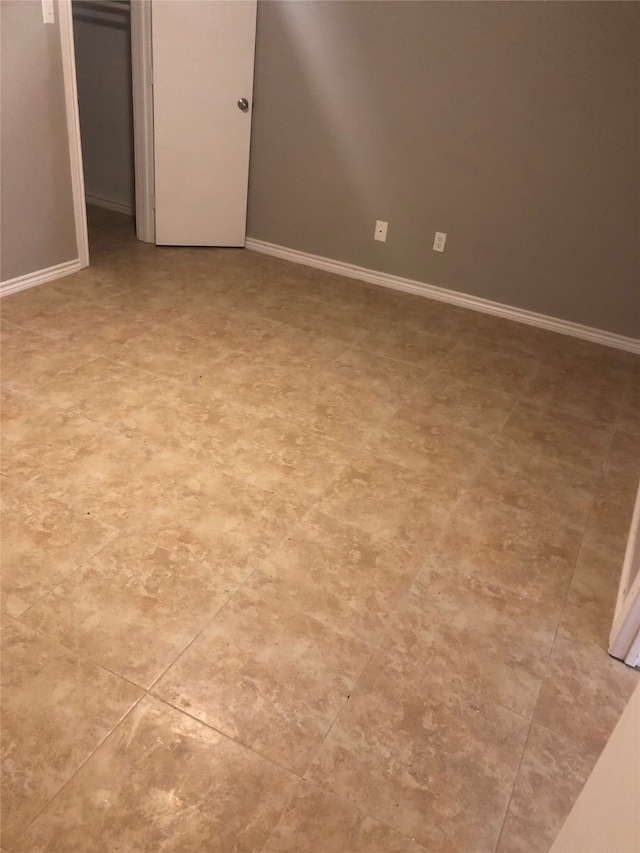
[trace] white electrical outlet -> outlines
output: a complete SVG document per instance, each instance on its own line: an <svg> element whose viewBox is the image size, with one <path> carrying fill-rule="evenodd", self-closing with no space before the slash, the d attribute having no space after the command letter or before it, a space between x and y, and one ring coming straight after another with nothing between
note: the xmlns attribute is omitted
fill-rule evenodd
<svg viewBox="0 0 640 853"><path fill-rule="evenodd" d="M433 246L433 250L437 252L444 252L446 239L446 233L440 232L436 232L434 241Z"/></svg>
<svg viewBox="0 0 640 853"><path fill-rule="evenodd" d="M433 244L433 252L444 252L444 245L447 240L447 235L442 233L442 231L436 231L436 235Z"/></svg>
<svg viewBox="0 0 640 853"><path fill-rule="evenodd" d="M375 229L374 234L374 240L382 242L386 242L388 223L384 221L376 221Z"/></svg>
<svg viewBox="0 0 640 853"><path fill-rule="evenodd" d="M43 22L46 24L51 24L55 23L54 3L53 0L42 0L42 6Z"/></svg>

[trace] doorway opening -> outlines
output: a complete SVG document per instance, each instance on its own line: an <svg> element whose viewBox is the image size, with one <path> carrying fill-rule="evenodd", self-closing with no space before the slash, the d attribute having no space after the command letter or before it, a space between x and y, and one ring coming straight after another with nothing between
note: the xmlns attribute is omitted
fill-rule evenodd
<svg viewBox="0 0 640 853"><path fill-rule="evenodd" d="M135 238L135 183L131 43L131 0L89 0L72 0L72 15L79 116L90 256L93 263L122 244Z"/></svg>
<svg viewBox="0 0 640 853"><path fill-rule="evenodd" d="M152 102L150 72L150 3L127 0L71 0L68 20L72 66L69 70L77 90L77 111L81 144L84 197L76 200L76 217L86 220L92 264L98 262L100 257L136 239L146 242L154 242L152 127Z"/></svg>

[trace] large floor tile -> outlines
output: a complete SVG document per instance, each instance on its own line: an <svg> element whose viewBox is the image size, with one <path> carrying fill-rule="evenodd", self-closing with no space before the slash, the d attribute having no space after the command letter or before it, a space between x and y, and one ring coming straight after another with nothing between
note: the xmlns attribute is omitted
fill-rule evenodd
<svg viewBox="0 0 640 853"><path fill-rule="evenodd" d="M307 778L435 852L442 851L478 853L495 849L526 736L526 720L494 705L471 700L468 694L453 690L446 679L431 674L427 668L416 669L396 658L379 658L368 667L306 774Z"/></svg>
<svg viewBox="0 0 640 853"><path fill-rule="evenodd" d="M637 483L640 478L640 442L636 436L628 434L627 432L616 430L613 435L607 458L604 465L605 471L618 472L626 475Z"/></svg>
<svg viewBox="0 0 640 853"><path fill-rule="evenodd" d="M244 411L208 394L204 390L188 387L168 387L161 395L130 411L122 421L125 427L139 440L177 454L183 454L206 462L216 459L220 450L232 443L251 427L254 419Z"/></svg>
<svg viewBox="0 0 640 853"><path fill-rule="evenodd" d="M413 362L423 367L432 367L438 365L447 353L453 349L456 343L453 337L428 333L417 333L404 329L393 324L388 324L377 328L356 344L359 349L389 358L401 361Z"/></svg>
<svg viewBox="0 0 640 853"><path fill-rule="evenodd" d="M598 476L596 472L550 460L545 456L527 454L511 447L498 440L474 479L470 490L472 494L482 496L577 528L584 529L598 486Z"/></svg>
<svg viewBox="0 0 640 853"><path fill-rule="evenodd" d="M480 496L468 494L456 505L436 549L439 562L443 569L460 570L466 574L479 576L498 588L553 606L564 600L579 551L582 532L557 522Z"/></svg>
<svg viewBox="0 0 640 853"><path fill-rule="evenodd" d="M70 778L138 699L142 691L96 665L81 659L51 641L38 637L29 629L14 623L4 626L2 633L2 742L3 762L2 785L2 842L11 849L22 831Z"/></svg>
<svg viewBox="0 0 640 853"><path fill-rule="evenodd" d="M370 649L355 639L345 636L278 601L264 599L259 594L243 590L235 595L214 620L160 680L153 692L177 707L294 771L302 772L321 743L371 654Z"/></svg>
<svg viewBox="0 0 640 853"><path fill-rule="evenodd" d="M534 378L527 388L523 398L528 403L564 412L598 426L612 425L618 416L624 396L624 386L619 383L610 383L594 374L588 373L577 376L570 371L549 363L545 360L540 366Z"/></svg>
<svg viewBox="0 0 640 853"><path fill-rule="evenodd" d="M422 571L397 609L387 618L385 645L418 668L428 666L430 672L460 687L477 693L511 711L530 717L533 712L559 617L559 605L555 609L492 586L479 577L440 571L435 563Z"/></svg>
<svg viewBox="0 0 640 853"><path fill-rule="evenodd" d="M294 799L285 812L268 840L263 853L328 853L424 853L425 848L344 802L303 781Z"/></svg>
<svg viewBox="0 0 640 853"><path fill-rule="evenodd" d="M364 455L360 462L352 464L337 478L317 504L317 508L332 518L343 519L364 531L409 545L424 552L434 544L447 518L447 512L457 495L458 489L449 483L443 484L430 474L412 471L388 461Z"/></svg>
<svg viewBox="0 0 640 853"><path fill-rule="evenodd" d="M448 337L454 336L456 340L464 339L476 326L479 316L477 312L442 302L411 295L406 295L404 300L400 303L393 315L393 324L409 331L442 335Z"/></svg>
<svg viewBox="0 0 640 853"><path fill-rule="evenodd" d="M609 543L612 549L617 551L622 544L626 545L630 530L634 506L639 484L630 462L628 471L606 471L599 480L594 502L588 519L585 537L589 541L594 540L604 543Z"/></svg>
<svg viewBox="0 0 640 853"><path fill-rule="evenodd" d="M560 636L555 643L540 694L534 717L534 721L561 735L581 741L592 751L602 750L640 677L639 673L612 658L600 647Z"/></svg>
<svg viewBox="0 0 640 853"><path fill-rule="evenodd" d="M625 385L637 359L637 355L623 350L605 346L589 341L562 335L558 335L545 354L545 364L565 372L575 383L582 380L603 381L611 385Z"/></svg>
<svg viewBox="0 0 640 853"><path fill-rule="evenodd" d="M308 425L293 423L288 419L280 417L272 417L250 426L244 433L217 454L217 463L234 477L247 483L295 500L319 497L328 486L341 472L355 455L353 450L312 429Z"/></svg>
<svg viewBox="0 0 640 853"><path fill-rule="evenodd" d="M91 446L104 434L102 429L90 420L71 412L66 412L40 401L37 396L18 393L2 388L1 434L2 450L2 472L15 479L25 481L41 470L54 465L69 463Z"/></svg>
<svg viewBox="0 0 640 853"><path fill-rule="evenodd" d="M626 389L618 414L616 425L617 430L640 441L640 369L638 375L634 375Z"/></svg>
<svg viewBox="0 0 640 853"><path fill-rule="evenodd" d="M540 358L557 343L558 334L539 328L521 323L517 323L501 317L482 313L478 313L474 323L468 334L468 342L474 345L492 349L501 352L526 355L535 358Z"/></svg>
<svg viewBox="0 0 640 853"><path fill-rule="evenodd" d="M492 345L482 345L470 346L464 343L457 346L444 360L440 366L441 370L454 379L468 382L501 391L508 392L515 390L523 391L531 380L539 363L539 358L529 354L501 351Z"/></svg>
<svg viewBox="0 0 640 853"><path fill-rule="evenodd" d="M374 644L379 642L387 614L394 608L421 566L423 555L404 543L395 540L389 541L345 522L312 510L285 538L263 563L246 585L260 595L274 596L312 617L341 631Z"/></svg>
<svg viewBox="0 0 640 853"><path fill-rule="evenodd" d="M152 698L145 698L99 749L52 804L38 817L14 849L16 853L81 853L99 850L180 853L195 851L206 853L254 853L261 849L295 789L297 778L229 739Z"/></svg>
<svg viewBox="0 0 640 853"><path fill-rule="evenodd" d="M366 320L358 306L338 306L305 298L303 294L295 296L292 292L282 293L272 291L263 293L254 301L253 308L254 313L269 320L279 322L312 333L327 334L348 342L354 342L364 337L367 332Z"/></svg>
<svg viewBox="0 0 640 853"><path fill-rule="evenodd" d="M66 410L74 412L96 422L112 426L120 426L130 416L147 403L170 390L170 386L153 375L103 357L98 357L90 361L60 373L37 390L38 398Z"/></svg>
<svg viewBox="0 0 640 853"><path fill-rule="evenodd" d="M31 627L147 689L209 621L236 589L236 585L202 565L140 540L124 536L108 546L33 607L23 619Z"/></svg>
<svg viewBox="0 0 640 853"><path fill-rule="evenodd" d="M417 417L428 419L459 428L469 428L495 435L504 424L514 407L517 395L513 390L501 391L460 380L455 380L443 371L435 371L429 375L416 397L410 402L409 410L415 413Z"/></svg>
<svg viewBox="0 0 640 853"><path fill-rule="evenodd" d="M598 753L586 749L582 742L550 731L542 726L534 724L530 732L498 848L498 853L547 853L557 834L564 822L597 760Z"/></svg>
<svg viewBox="0 0 640 853"><path fill-rule="evenodd" d="M25 289L11 295L10 299L3 298L2 309L3 320L24 328L32 328L33 331L37 331L39 325L48 315L65 310L68 317L74 310L80 310L84 300L76 298L68 299L55 288L56 281L44 285ZM67 282L72 277L66 277Z"/></svg>
<svg viewBox="0 0 640 853"><path fill-rule="evenodd" d="M63 342L56 342L38 333L23 328L14 327L3 330L1 347L2 365L2 382L18 389L28 390L53 377L62 370L71 368L89 360L94 355L89 352L70 348Z"/></svg>
<svg viewBox="0 0 640 853"><path fill-rule="evenodd" d="M3 491L2 534L2 609L16 617L90 558L117 536L118 530L87 515L73 510L61 503L23 486Z"/></svg>
<svg viewBox="0 0 640 853"><path fill-rule="evenodd" d="M434 480L443 485L448 484L454 488L458 484L466 484L472 479L490 450L493 438L483 432L444 422L424 407L402 406L391 419L375 429L365 443L364 448L371 453L415 471L422 471L433 476Z"/></svg>
<svg viewBox="0 0 640 853"><path fill-rule="evenodd" d="M355 375L337 363L313 372L306 383L300 385L297 394L282 402L284 414L300 427L305 426L343 443L360 447L375 427L389 419L397 409L397 403L388 397L377 378Z"/></svg>
<svg viewBox="0 0 640 853"><path fill-rule="evenodd" d="M203 339L192 336L179 329L173 329L166 326L157 326L150 328L139 327L130 338L123 342L114 343L110 348L104 350L103 354L140 370L183 382L192 382L214 372L216 360L224 359L224 353L217 350L215 358Z"/></svg>
<svg viewBox="0 0 640 853"><path fill-rule="evenodd" d="M505 448L529 455L541 455L553 461L583 468L588 471L597 472L601 471L610 446L611 438L611 427L598 425L569 413L552 408L541 407L527 402L522 402L517 406L501 432L501 440Z"/></svg>
<svg viewBox="0 0 640 853"><path fill-rule="evenodd" d="M326 374L322 377L323 381L329 381L329 388L335 382L347 382L360 389L372 399L382 399L396 408L401 405L424 401L429 387L429 380L434 368L433 364L422 364L401 361L387 357L383 354L370 352L352 348L339 356Z"/></svg>
<svg viewBox="0 0 640 853"><path fill-rule="evenodd" d="M233 580L242 582L251 574L303 513L307 503L293 502L271 492L217 472L205 470L194 488L182 488L168 501L147 514L132 529L135 534L159 545L176 554L189 557Z"/></svg>
<svg viewBox="0 0 640 853"><path fill-rule="evenodd" d="M73 508L120 528L127 528L174 493L180 484L199 472L197 461L143 444L115 431L106 429L94 439L91 447L86 448L71 461L59 460L34 476L30 481L35 489L59 499Z"/></svg>
<svg viewBox="0 0 640 853"><path fill-rule="evenodd" d="M615 604L624 557L624 546L615 548L608 542L592 540L588 542L583 542L564 607L559 627L559 635L571 638L584 643L592 643L606 651L608 647L608 639L612 624Z"/></svg>

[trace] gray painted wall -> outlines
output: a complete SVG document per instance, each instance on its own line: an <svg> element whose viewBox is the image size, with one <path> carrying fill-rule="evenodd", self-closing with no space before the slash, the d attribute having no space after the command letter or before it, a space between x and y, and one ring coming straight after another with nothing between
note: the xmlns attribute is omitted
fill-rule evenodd
<svg viewBox="0 0 640 853"><path fill-rule="evenodd" d="M130 34L129 29L105 23L97 24L74 19L74 34L80 120L86 195L129 207L132 213L134 206L134 174Z"/></svg>
<svg viewBox="0 0 640 853"><path fill-rule="evenodd" d="M370 2L260 2L258 20L248 234L255 238L640 338L640 49L640 4L607 2L501 3ZM373 241L375 219L389 220L388 240L384 244ZM431 250L435 230L448 232L446 251L441 256Z"/></svg>
<svg viewBox="0 0 640 853"><path fill-rule="evenodd" d="M41 0L1 0L1 90L2 123L0 140L2 177L0 238L2 245L0 279L4 281L78 258L75 230L59 28L57 24L43 25Z"/></svg>

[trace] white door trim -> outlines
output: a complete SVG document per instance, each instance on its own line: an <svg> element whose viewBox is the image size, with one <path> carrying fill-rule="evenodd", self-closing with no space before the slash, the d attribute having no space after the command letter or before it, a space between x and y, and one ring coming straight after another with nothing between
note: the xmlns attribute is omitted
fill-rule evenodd
<svg viewBox="0 0 640 853"><path fill-rule="evenodd" d="M89 265L89 253L83 166L79 114L71 0L61 0L57 5L59 22L68 135L76 237L79 263L81 269Z"/></svg>
<svg viewBox="0 0 640 853"><path fill-rule="evenodd" d="M152 11L151 0L133 0L130 7L132 87L135 173L135 197L136 235L140 241L155 243L155 238L153 122L153 88L151 18Z"/></svg>
<svg viewBox="0 0 640 853"><path fill-rule="evenodd" d="M609 653L614 657L624 660L635 667L640 651L640 486L638 490L620 582L610 637Z"/></svg>

